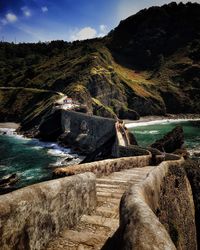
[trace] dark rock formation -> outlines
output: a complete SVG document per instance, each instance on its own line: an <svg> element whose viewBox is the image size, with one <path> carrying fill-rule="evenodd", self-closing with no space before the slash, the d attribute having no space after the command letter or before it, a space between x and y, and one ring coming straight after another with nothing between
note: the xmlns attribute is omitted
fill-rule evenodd
<svg viewBox="0 0 200 250"><path fill-rule="evenodd" d="M181 167L174 166L170 166L168 175L164 178L162 187L160 195L159 208L158 207L156 213L163 225L164 225L177 249L181 249L185 250L192 249L197 249L196 240L196 229L194 223L194 217L195 213L194 209L191 205L192 194L187 182L188 182L184 169Z"/></svg>
<svg viewBox="0 0 200 250"><path fill-rule="evenodd" d="M176 126L173 130L165 135L162 139L158 140L150 146L153 148L155 148L163 152L171 153L175 151L176 149L180 149L183 146L184 142L184 134L183 130L181 126Z"/></svg>
<svg viewBox="0 0 200 250"><path fill-rule="evenodd" d="M91 153L87 155L83 161L82 160L81 164L86 163L92 162L94 161L98 161L114 157L112 155L113 144L114 145L116 140L116 136L115 135L109 139L103 144L101 145Z"/></svg>
<svg viewBox="0 0 200 250"><path fill-rule="evenodd" d="M9 177L1 179L0 182L0 188L3 187L10 186L16 183L17 181L18 183L19 177L16 175L18 174L13 174L9 176Z"/></svg>
<svg viewBox="0 0 200 250"><path fill-rule="evenodd" d="M110 47L117 52L124 58L126 56L130 63L139 68L151 68L156 67L163 62L165 55L170 55L179 48L183 46L193 39L198 38L199 26L200 21L199 18L200 5L189 3L186 5L173 2L168 5L165 5L161 7L152 7L148 9L145 9L130 17L120 22L119 26L110 33Z"/></svg>
<svg viewBox="0 0 200 250"><path fill-rule="evenodd" d="M53 141L57 140L58 137L63 133L61 121L61 110L57 110L47 116L43 117L43 119L39 127L39 133L38 137L42 139L42 140Z"/></svg>
<svg viewBox="0 0 200 250"><path fill-rule="evenodd" d="M127 133L130 145L138 145L138 143L134 135L134 134L129 131Z"/></svg>
<svg viewBox="0 0 200 250"><path fill-rule="evenodd" d="M200 247L200 219L199 221L200 215L200 163L196 161L189 159L183 164L183 168L184 167L192 189L193 196L195 207L195 219L197 232L197 236L198 250Z"/></svg>
<svg viewBox="0 0 200 250"><path fill-rule="evenodd" d="M139 120L140 117L138 113L135 111L131 109L125 110L121 109L119 112L119 118L122 119L138 120Z"/></svg>

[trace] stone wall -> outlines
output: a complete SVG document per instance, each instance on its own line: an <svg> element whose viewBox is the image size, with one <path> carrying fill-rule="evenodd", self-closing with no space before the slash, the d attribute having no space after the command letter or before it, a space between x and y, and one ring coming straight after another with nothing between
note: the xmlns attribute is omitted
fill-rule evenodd
<svg viewBox="0 0 200 250"><path fill-rule="evenodd" d="M112 137L116 137L115 123L114 119L105 118L96 116L92 116L82 113L75 112L62 110L61 121L63 130L65 134L63 138L64 143L77 149L84 153L88 154L94 151L101 146Z"/></svg>
<svg viewBox="0 0 200 250"><path fill-rule="evenodd" d="M141 156L127 157L115 159L111 159L89 163L64 167L55 169L54 172L54 177L58 177L67 176L73 175L86 172L92 172L98 177L102 176L103 175L108 175L113 172L121 171L125 169L128 169L136 167L138 168L148 166L150 163L151 159L151 155L147 155Z"/></svg>
<svg viewBox="0 0 200 250"><path fill-rule="evenodd" d="M120 206L120 227L112 238L107 242L107 246L102 249L117 250L130 249L139 250L156 249L165 250L182 249L186 250L197 249L196 238L196 234L193 199L190 185L181 165L183 161L181 158L180 160L163 162L151 171L148 177L138 185L132 187L126 191L122 198Z"/></svg>
<svg viewBox="0 0 200 250"><path fill-rule="evenodd" d="M41 183L27 187L5 195L0 196L0 250L7 250L14 249L23 250L42 249L51 237L55 235L64 228L70 227L76 224L82 214L92 211L96 205L96 199L95 176L91 173L87 173L79 175Z"/></svg>

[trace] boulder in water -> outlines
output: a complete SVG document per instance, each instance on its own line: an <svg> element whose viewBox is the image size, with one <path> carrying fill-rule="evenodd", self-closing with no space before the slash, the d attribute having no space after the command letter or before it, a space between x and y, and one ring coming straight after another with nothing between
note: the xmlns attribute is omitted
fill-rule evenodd
<svg viewBox="0 0 200 250"><path fill-rule="evenodd" d="M180 126L176 126L173 130L166 134L162 139L158 140L152 144L151 145L152 148L155 148L163 152L171 153L178 149L181 149L184 143L184 135L183 128Z"/></svg>
<svg viewBox="0 0 200 250"><path fill-rule="evenodd" d="M15 184L17 181L18 183L19 177L17 174L13 174L5 178L2 178L0 181L0 185L1 189L3 187L11 186Z"/></svg>

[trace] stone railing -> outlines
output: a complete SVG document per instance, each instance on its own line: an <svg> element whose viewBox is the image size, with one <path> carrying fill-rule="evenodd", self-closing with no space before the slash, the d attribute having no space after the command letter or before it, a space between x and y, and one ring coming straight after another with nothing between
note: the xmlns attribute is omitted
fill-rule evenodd
<svg viewBox="0 0 200 250"><path fill-rule="evenodd" d="M49 181L23 188L8 194L0 196L0 250L20 249L21 250L34 249L38 250L44 248L44 247L51 237L55 235L64 228L68 228L76 224L82 214L92 211L96 205L95 175L91 173L86 173L70 177Z"/></svg>
<svg viewBox="0 0 200 250"><path fill-rule="evenodd" d="M108 175L112 173L113 172L121 171L125 169L128 169L138 167L136 168L144 167L149 165L151 161L151 154L142 156L127 157L115 159L111 159L82 164L78 165L69 166L55 169L54 172L54 177L58 177L67 176L73 175L86 172L92 172L98 177L102 176L103 175Z"/></svg>
<svg viewBox="0 0 200 250"><path fill-rule="evenodd" d="M137 250L158 249L162 250L183 249L197 249L196 244L196 234L194 214L194 207L191 189L189 182L181 165L184 159L177 160L165 161L151 171L146 179L138 185L133 186L123 194L120 206L120 227L109 243L111 247L108 249L132 249ZM106 247L102 249L107 249Z"/></svg>

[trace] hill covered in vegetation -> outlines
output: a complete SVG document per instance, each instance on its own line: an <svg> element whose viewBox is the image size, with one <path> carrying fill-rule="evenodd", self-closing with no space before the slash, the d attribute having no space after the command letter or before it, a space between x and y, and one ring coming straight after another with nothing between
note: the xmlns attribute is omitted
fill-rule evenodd
<svg viewBox="0 0 200 250"><path fill-rule="evenodd" d="M121 22L117 28L112 31L104 38L73 42L55 41L49 43L23 44L0 43L0 113L1 121L10 120L23 121L32 125L37 124L43 115L50 110L54 102L58 97L58 91L63 93L86 105L89 113L107 117L119 116L121 118L138 119L139 116L150 115L163 115L167 113L200 113L200 107L200 15L200 5L193 3L181 4L172 3L161 7L154 7L143 10Z"/></svg>

